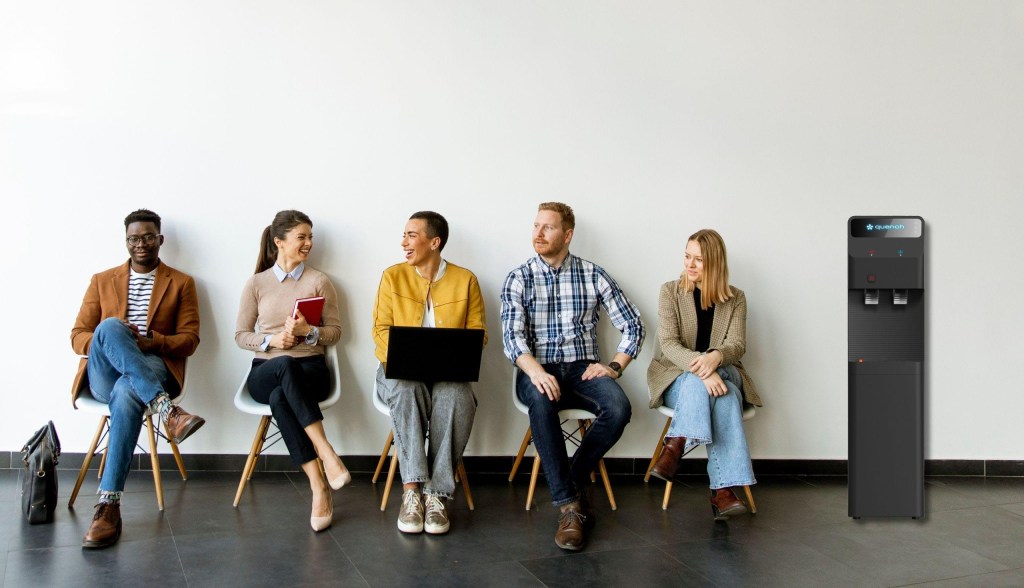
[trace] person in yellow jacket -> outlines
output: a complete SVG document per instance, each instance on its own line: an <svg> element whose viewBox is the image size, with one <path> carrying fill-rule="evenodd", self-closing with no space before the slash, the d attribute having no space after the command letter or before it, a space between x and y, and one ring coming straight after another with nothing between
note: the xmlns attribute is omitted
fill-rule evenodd
<svg viewBox="0 0 1024 588"><path fill-rule="evenodd" d="M486 329L484 304L477 278L471 271L443 260L441 253L448 239L448 223L441 214L423 210L412 215L406 224L401 243L406 261L387 268L382 275L373 311L373 333L377 359L381 362L376 375L376 391L390 409L403 485L402 505L397 524L401 532L440 534L448 532L450 526L446 503L455 490L455 471L469 438L476 410L476 399L468 382L424 382L386 378L385 371L390 326Z"/></svg>

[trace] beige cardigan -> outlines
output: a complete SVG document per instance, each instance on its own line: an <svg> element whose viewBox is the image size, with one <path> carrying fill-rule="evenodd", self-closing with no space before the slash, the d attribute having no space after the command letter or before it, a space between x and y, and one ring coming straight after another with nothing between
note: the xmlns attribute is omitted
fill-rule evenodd
<svg viewBox="0 0 1024 588"><path fill-rule="evenodd" d="M658 339L660 346L660 353L650 364L647 375L650 398L650 408L656 408L663 404L662 399L663 394L679 375L683 374L690 362L701 354L694 350L698 325L693 295L684 291L676 279L661 285L658 308L659 320ZM733 365L741 373L743 394L746 402L762 407L762 402L751 379L744 369L740 361L745 352L746 305L745 294L738 288L730 286L733 295L731 299L715 306L709 350L717 348L723 355L722 365Z"/></svg>

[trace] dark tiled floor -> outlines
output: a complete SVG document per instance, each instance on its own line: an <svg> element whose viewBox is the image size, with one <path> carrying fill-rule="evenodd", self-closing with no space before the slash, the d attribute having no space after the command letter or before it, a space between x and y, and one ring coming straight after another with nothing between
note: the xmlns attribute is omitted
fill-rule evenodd
<svg viewBox="0 0 1024 588"><path fill-rule="evenodd" d="M309 489L300 474L257 473L236 510L231 505L239 474L228 472L193 472L186 483L168 471L164 476L166 511L157 511L150 473L132 472L123 506L124 534L116 547L98 551L81 550L80 541L91 519L95 480L88 480L75 509L65 508L75 472L60 470L61 505L54 524L29 526L20 514L19 471L0 469L0 578L3 586L134 586L151 583L163 586L270 586L291 585L396 586L873 586L1024 586L1024 479L928 478L925 520L850 520L846 514L846 487L844 478L763 477L754 490L759 512L723 523L712 522L703 480L696 476L676 485L669 510L660 509L663 484L632 477L613 478L619 510L611 511L599 487L594 494L598 522L586 551L576 554L565 553L553 545L555 515L543 486L537 491L542 504L525 512L526 477L511 485L498 476L470 476L477 510L470 513L460 491L452 505L452 531L447 537L401 535L395 527L399 497L396 488L386 513L378 509L383 483L374 486L364 474L336 495L335 524L327 533L314 534L308 527Z"/></svg>

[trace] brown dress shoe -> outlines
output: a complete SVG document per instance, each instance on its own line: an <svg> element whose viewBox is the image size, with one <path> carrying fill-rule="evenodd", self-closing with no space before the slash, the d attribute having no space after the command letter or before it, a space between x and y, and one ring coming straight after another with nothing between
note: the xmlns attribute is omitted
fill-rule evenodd
<svg viewBox="0 0 1024 588"><path fill-rule="evenodd" d="M711 501L711 506L715 520L726 520L731 516L745 514L747 509L743 502L738 498L731 488L724 488L722 489L712 490Z"/></svg>
<svg viewBox="0 0 1024 588"><path fill-rule="evenodd" d="M560 514L558 529L555 536L555 543L559 548L571 551L578 551L584 548L585 540L585 534L586 516L576 509L570 509Z"/></svg>
<svg viewBox="0 0 1024 588"><path fill-rule="evenodd" d="M671 481L677 472L680 460L682 456L686 441L686 437L671 437L666 440L655 466L650 472L653 476L666 481Z"/></svg>
<svg viewBox="0 0 1024 588"><path fill-rule="evenodd" d="M188 437L197 430L205 423L205 419L196 415L189 414L178 406L173 406L168 413L165 423L165 431L168 438L176 444L180 444Z"/></svg>
<svg viewBox="0 0 1024 588"><path fill-rule="evenodd" d="M84 548L103 548L115 544L121 535L122 527L119 504L107 503L100 503L95 506L94 517L90 527L84 537L82 544Z"/></svg>

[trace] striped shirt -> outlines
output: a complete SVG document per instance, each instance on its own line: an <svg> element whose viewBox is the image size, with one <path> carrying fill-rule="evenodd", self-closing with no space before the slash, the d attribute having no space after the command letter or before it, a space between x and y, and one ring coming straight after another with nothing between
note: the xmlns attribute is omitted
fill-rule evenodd
<svg viewBox="0 0 1024 588"><path fill-rule="evenodd" d="M137 326L141 335L145 336L148 331L147 321L149 305L155 280L155 267L153 271L143 274L139 273L132 269L130 271L128 290L127 321Z"/></svg>
<svg viewBox="0 0 1024 588"><path fill-rule="evenodd" d="M600 361L597 336L598 308L603 307L613 325L624 335L616 350L636 359L645 337L645 329L637 307L628 300L617 284L600 266L569 254L559 268L552 268L537 255L508 274L501 290L503 343L506 356L514 362L521 354L532 354L540 364L567 363L579 360Z"/></svg>

